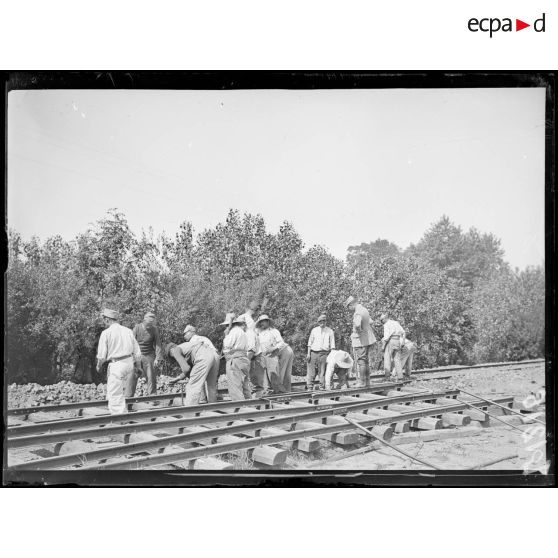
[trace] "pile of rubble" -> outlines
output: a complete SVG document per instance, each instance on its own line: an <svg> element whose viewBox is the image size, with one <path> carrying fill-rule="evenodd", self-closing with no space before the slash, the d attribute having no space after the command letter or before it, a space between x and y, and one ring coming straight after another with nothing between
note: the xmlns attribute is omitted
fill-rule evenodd
<svg viewBox="0 0 558 558"><path fill-rule="evenodd" d="M68 381L62 381L56 384L42 385L34 383L19 385L15 383L8 385L8 408L63 404L81 401L106 400L106 384L79 384ZM180 385L169 385L170 376L158 376L158 393L166 392L179 393L181 389ZM148 395L145 380L141 378L138 382L135 396L141 396Z"/></svg>

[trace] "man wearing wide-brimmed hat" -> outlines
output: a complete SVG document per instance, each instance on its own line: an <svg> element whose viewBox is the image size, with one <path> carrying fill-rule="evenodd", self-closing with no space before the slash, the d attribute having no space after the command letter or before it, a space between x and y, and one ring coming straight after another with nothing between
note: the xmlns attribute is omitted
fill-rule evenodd
<svg viewBox="0 0 558 558"><path fill-rule="evenodd" d="M135 325L132 331L142 352L140 373L147 379L147 391L149 395L157 393L157 385L156 368L162 359L162 344L159 330L157 326L155 313L147 312L144 317L142 322ZM134 397L138 378L138 374L132 374L128 382L126 393L126 397Z"/></svg>
<svg viewBox="0 0 558 558"><path fill-rule="evenodd" d="M194 405L206 401L213 402L217 401L217 385L219 366L219 356L212 342L207 337L196 335L196 328L189 324L184 331L184 343L178 345L168 344L165 349L168 356L172 356L180 366L182 374L170 381L171 384L183 379L189 374L190 378L186 388L185 405ZM207 399L203 392L205 387L207 391Z"/></svg>
<svg viewBox="0 0 558 558"><path fill-rule="evenodd" d="M226 360L226 374L228 390L231 400L251 399L251 392L249 380L250 363L248 356L249 341L246 332L246 321L244 316L234 317L234 314L230 319L230 328L223 341L223 354Z"/></svg>
<svg viewBox="0 0 558 558"><path fill-rule="evenodd" d="M405 331L399 322L390 318L388 314L384 313L379 317L384 326L384 334L382 340L382 347L384 355L384 370L385 378L389 380L391 376L392 364L395 369L395 373L398 380L402 379L401 349L405 342Z"/></svg>
<svg viewBox="0 0 558 558"><path fill-rule="evenodd" d="M105 308L101 314L106 327L102 332L99 340L97 354L97 371L100 371L103 364L108 361L107 378L107 396L109 412L115 414L127 413L125 392L129 376L134 373L134 367L139 365L141 358L141 351L131 329L124 327L118 323L119 315L115 310Z"/></svg>
<svg viewBox="0 0 558 558"><path fill-rule="evenodd" d="M320 389L325 389L325 380L326 360L328 355L331 350L335 349L335 339L333 330L326 325L326 314L321 314L317 320L317 326L312 329L308 341L307 364L307 371L306 382L308 391L312 389L314 380L316 373L316 367L319 371L319 377Z"/></svg>
<svg viewBox="0 0 558 558"><path fill-rule="evenodd" d="M372 352L373 346L377 341L372 329L370 315L368 311L363 305L358 303L355 296L350 296L345 302L346 307L353 312L353 331L351 335L352 346L357 360L359 385L361 387L370 385L370 361L372 357Z"/></svg>
<svg viewBox="0 0 558 558"><path fill-rule="evenodd" d="M275 392L281 393L291 391L291 379L294 354L291 348L283 339L280 332L276 328L272 326L271 319L267 314L262 314L256 322L256 332L262 355L262 362L266 371L266 388L270 387Z"/></svg>
<svg viewBox="0 0 558 558"><path fill-rule="evenodd" d="M325 375L325 390L332 390L332 379L334 372L337 374L338 382L337 388L340 389L344 387L349 388L348 374L353 365L353 358L346 351L340 350L332 350L328 355L326 360L327 364Z"/></svg>

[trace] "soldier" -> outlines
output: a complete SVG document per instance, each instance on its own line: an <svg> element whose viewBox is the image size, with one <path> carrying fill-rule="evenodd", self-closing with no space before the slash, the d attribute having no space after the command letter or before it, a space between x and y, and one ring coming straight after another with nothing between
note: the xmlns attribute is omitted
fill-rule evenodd
<svg viewBox="0 0 558 558"><path fill-rule="evenodd" d="M98 345L97 358L97 371L100 372L102 365L108 361L107 378L107 392L108 406L110 414L116 414L127 413L125 394L126 387L130 375L134 374L134 368L138 366L141 360L141 351L132 331L118 323L118 314L115 310L105 309L101 313L106 328L101 334Z"/></svg>
<svg viewBox="0 0 558 558"><path fill-rule="evenodd" d="M155 314L148 312L141 323L135 325L132 331L137 341L141 351L141 369L137 371L147 379L147 391L149 395L157 393L157 387L156 368L160 363L162 356L162 348L159 330L157 326ZM134 397L139 376L135 373L130 376L127 386L126 393L126 397Z"/></svg>
<svg viewBox="0 0 558 558"><path fill-rule="evenodd" d="M181 369L181 374L168 382L173 384L182 379L190 372L190 379L186 388L185 405L194 405L205 401L204 386L207 390L207 401L212 402L217 402L217 386L219 367L219 355L210 340L206 337L197 335L195 327L191 325L187 325L184 331L185 342L179 345L169 343L166 347L166 353L177 361Z"/></svg>
<svg viewBox="0 0 558 558"><path fill-rule="evenodd" d="M325 382L326 360L331 350L335 349L335 342L334 333L332 329L326 326L326 316L323 314L319 316L317 321L318 325L312 329L308 342L307 363L306 389L312 390L317 367L319 370L319 389L325 389Z"/></svg>
<svg viewBox="0 0 558 558"><path fill-rule="evenodd" d="M248 349L249 345L246 333L246 320L243 315L236 318L232 317L230 328L223 342L223 354L227 363L227 384L231 400L235 401L252 398L249 379L250 373L250 362L248 359Z"/></svg>
<svg viewBox="0 0 558 558"><path fill-rule="evenodd" d="M250 380L254 390L253 394L257 399L265 392L265 370L262 361L261 349L260 349L256 332L256 324L254 317L259 307L257 300L252 300L247 307L245 313L237 318L244 318L246 325L246 334L248 338L248 357L250 361Z"/></svg>
<svg viewBox="0 0 558 558"><path fill-rule="evenodd" d="M363 305L359 304L354 296L350 296L345 302L345 306L353 312L353 331L351 335L352 346L357 360L358 372L358 383L359 387L368 387L370 384L370 359L372 358L373 346L376 342L376 339L372 329L370 316L368 311Z"/></svg>
<svg viewBox="0 0 558 558"><path fill-rule="evenodd" d="M382 340L382 348L384 356L384 372L386 380L390 379L391 375L392 363L394 366L396 376L398 380L402 379L401 352L401 348L405 341L405 332L400 323L395 320L389 318L388 314L383 313L380 318L384 326L384 334Z"/></svg>
<svg viewBox="0 0 558 558"><path fill-rule="evenodd" d="M332 390L332 379L334 371L337 375L338 381L339 382L337 388L340 389L349 387L348 374L354 363L353 358L346 351L340 350L332 350L328 355L326 359L325 384L325 390Z"/></svg>
<svg viewBox="0 0 558 558"><path fill-rule="evenodd" d="M271 326L271 321L268 315L262 314L256 322L256 332L262 355L262 359L266 372L266 379L273 391L282 393L291 391L291 377L294 354L290 346L285 343L280 333L276 328Z"/></svg>

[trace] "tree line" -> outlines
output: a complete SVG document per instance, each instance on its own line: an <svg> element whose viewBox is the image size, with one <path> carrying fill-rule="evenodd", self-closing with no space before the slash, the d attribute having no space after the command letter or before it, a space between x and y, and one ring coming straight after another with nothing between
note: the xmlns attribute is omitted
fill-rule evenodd
<svg viewBox="0 0 558 558"><path fill-rule="evenodd" d="M57 236L41 241L37 237L25 242L14 229L8 232L6 365L8 381L51 383L63 379L81 382L100 382L94 368L97 342L102 328L98 313L105 306L120 310L123 324L132 327L148 311L156 312L164 341L180 342L183 328L189 322L220 346L222 332L218 326L228 311L240 312L251 299L267 300L266 310L295 352L295 372L305 373L306 342L318 315L326 312L339 348L350 350L351 317L342 304L350 293L358 296L375 320L376 337L383 335L378 316L386 311L399 320L419 349L415 359L416 367L424 367L534 358L544 356L544 271L541 266L514 271L506 262L497 237L471 229L465 232L444 216L429 228L418 243L404 250L384 239L349 247L346 261L338 259L321 246L306 247L293 225L285 221L276 234L268 231L263 216L230 211L223 222L196 235L190 222L184 222L175 236L157 235L150 230L134 235L121 211L112 211L70 242Z"/></svg>

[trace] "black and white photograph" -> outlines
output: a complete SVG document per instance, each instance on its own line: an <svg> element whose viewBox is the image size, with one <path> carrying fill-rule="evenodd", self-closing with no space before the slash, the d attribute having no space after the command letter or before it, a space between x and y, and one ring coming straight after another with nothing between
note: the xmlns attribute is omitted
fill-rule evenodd
<svg viewBox="0 0 558 558"><path fill-rule="evenodd" d="M282 479L293 483L331 485L546 485L554 468L552 404L547 410L547 389L552 396L547 263L548 244L555 242L548 206L555 179L553 81L541 73L509 73L164 72L11 72L6 83L6 218L4 404L4 483L146 486L212 484L259 487Z"/></svg>

